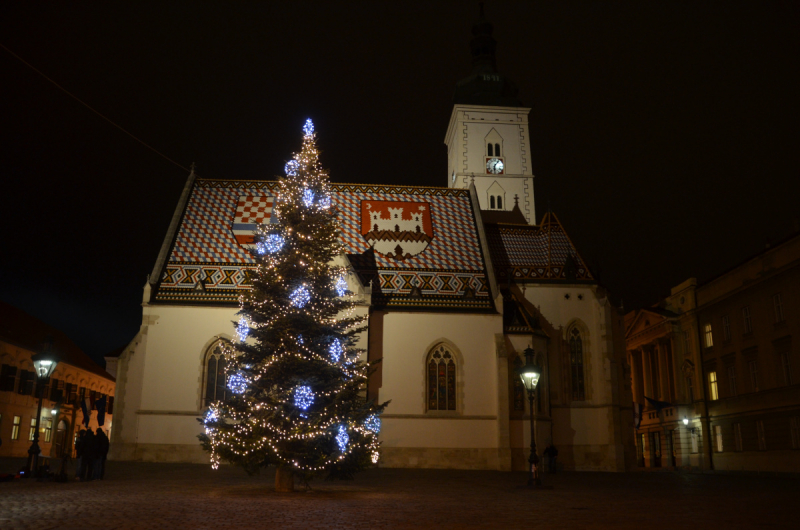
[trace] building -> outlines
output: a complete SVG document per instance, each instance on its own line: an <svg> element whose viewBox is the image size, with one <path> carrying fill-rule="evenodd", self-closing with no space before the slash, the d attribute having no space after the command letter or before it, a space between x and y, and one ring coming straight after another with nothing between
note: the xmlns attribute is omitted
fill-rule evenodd
<svg viewBox="0 0 800 530"><path fill-rule="evenodd" d="M782 243L767 249L739 265L699 286L693 278L673 289L672 294L655 307L632 312L626 315L627 345L631 367L634 402L645 405L642 422L636 436L639 467L688 467L723 471L800 472L800 375L797 368L800 358L797 338L800 330L800 236L795 235ZM659 413L643 400L645 396L674 404Z"/></svg>
<svg viewBox="0 0 800 530"><path fill-rule="evenodd" d="M551 440L559 449L564 468L620 471L635 465L622 321L555 215L549 211L536 226L527 115L511 82L496 70L492 26L482 17L472 30L473 73L457 85L452 117L444 139L448 149L449 174L441 178L446 187L411 187L400 185L332 184L332 201L341 214L342 240L348 251L340 259L350 268L349 289L359 295L361 314L369 314L369 329L361 339L370 360L383 359L367 388L370 395L392 403L383 415L381 465L396 467L440 467L486 469L526 469L531 415L515 370L526 347L532 344L544 369L534 413L540 450ZM248 288L247 270L254 265L248 250L256 223L269 223L276 181L202 179L191 171L155 265L144 288L142 329L119 357L117 366L119 403L111 457L118 459L209 462L196 439L205 406L227 390L218 345L232 337L239 293Z"/></svg>
<svg viewBox="0 0 800 530"><path fill-rule="evenodd" d="M47 385L42 390L42 412L39 424L39 443L44 457L61 457L64 451L72 451L74 435L82 427L83 414L78 403L88 397L92 403L106 395L107 405L103 429L109 431L112 427L115 387L115 380L92 360L64 334L13 306L0 302L0 438L3 442L0 448L0 457L26 457L33 438L39 391L31 357L40 351L45 342L52 340L53 350L59 358L59 362ZM97 410L92 408L89 427L98 428Z"/></svg>

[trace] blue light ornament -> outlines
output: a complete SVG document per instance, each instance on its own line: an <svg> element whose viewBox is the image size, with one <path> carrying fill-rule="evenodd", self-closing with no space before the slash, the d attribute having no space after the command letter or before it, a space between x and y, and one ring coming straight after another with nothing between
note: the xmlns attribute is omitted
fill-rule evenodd
<svg viewBox="0 0 800 530"><path fill-rule="evenodd" d="M303 285L301 285L290 294L290 300L293 306L298 308L302 308L311 300L311 295L307 287Z"/></svg>
<svg viewBox="0 0 800 530"><path fill-rule="evenodd" d="M333 362L336 363L340 360L344 351L341 343L338 339L334 339L329 348L330 355Z"/></svg>
<svg viewBox="0 0 800 530"><path fill-rule="evenodd" d="M378 434L381 428L381 421L378 415L372 414L366 418L364 424L364 428L376 434Z"/></svg>
<svg viewBox="0 0 800 530"><path fill-rule="evenodd" d="M240 342L244 342L246 340L250 330L248 323L244 316L242 316L239 321L237 325L235 330L237 337Z"/></svg>
<svg viewBox="0 0 800 530"><path fill-rule="evenodd" d="M228 377L228 387L233 393L238 394L242 394L246 391L247 387L247 381L243 374L237 372Z"/></svg>
<svg viewBox="0 0 800 530"><path fill-rule="evenodd" d="M336 292L339 297L343 297L347 293L347 289L348 285L346 281L342 275L337 280L335 287Z"/></svg>
<svg viewBox="0 0 800 530"><path fill-rule="evenodd" d="M314 125L311 119L310 118L305 121L303 128L302 128L305 136L311 136L314 132Z"/></svg>
<svg viewBox="0 0 800 530"><path fill-rule="evenodd" d="M285 165L284 169L287 176L296 176L298 170L300 166L299 162L296 160L289 160Z"/></svg>
<svg viewBox="0 0 800 530"><path fill-rule="evenodd" d="M304 385L296 387L294 391L294 406L302 410L305 411L314 403L314 394L310 386Z"/></svg>
<svg viewBox="0 0 800 530"><path fill-rule="evenodd" d="M305 207L310 208L313 204L315 195L313 190L306 188L303 192L302 197L302 201Z"/></svg>
<svg viewBox="0 0 800 530"><path fill-rule="evenodd" d="M340 452L345 452L347 445L349 441L349 436L347 432L347 428L343 425L340 425L339 428L338 433L335 438L339 448Z"/></svg>

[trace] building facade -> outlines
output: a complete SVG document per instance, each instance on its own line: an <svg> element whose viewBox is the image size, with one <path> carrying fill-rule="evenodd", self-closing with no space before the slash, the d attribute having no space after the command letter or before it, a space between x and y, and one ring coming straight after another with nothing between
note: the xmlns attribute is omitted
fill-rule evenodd
<svg viewBox="0 0 800 530"><path fill-rule="evenodd" d="M60 458L66 453L72 454L75 434L84 427L80 401L89 398L91 404L105 396L107 404L103 428L108 432L112 427L115 387L115 380L87 356L64 334L16 308L0 302L0 440L0 457L27 457L33 438L39 395L43 398L39 429L39 444L43 457ZM39 389L31 357L39 352L45 341L53 339L53 349L60 360L48 383ZM99 427L96 407L91 407L89 428L95 429Z"/></svg>
<svg viewBox="0 0 800 530"><path fill-rule="evenodd" d="M349 268L348 288L358 296L361 313L369 316L368 329L360 339L370 361L381 360L367 387L368 396L391 403L383 415L381 465L392 467L436 467L509 470L526 468L531 417L537 424L537 446L552 442L558 447L563 468L618 471L635 466L622 321L554 214L548 213L536 225L527 128L527 109L517 100L515 88L495 69L492 27L482 18L473 30L473 74L457 85L454 109L446 137L451 174L441 178L446 187L411 187L399 185L332 184L332 202L339 212L345 254L338 259ZM257 223L270 223L276 181L203 179L191 172L151 276L144 288L142 328L117 361L119 407L112 439L112 459L209 462L197 439L205 406L227 393L219 344L232 338L238 295L248 287L247 269L252 268L251 234ZM532 344L544 369L533 414L514 371L522 362L522 351Z"/></svg>
<svg viewBox="0 0 800 530"><path fill-rule="evenodd" d="M800 472L800 376L797 371L800 356L796 338L800 328L800 236L795 236L699 286L691 279L673 289L672 294L655 307L632 312L626 315L627 343L634 401L644 407L641 424L636 433L638 463L639 467L685 467L723 471ZM645 400L645 396L672 404L660 412Z"/></svg>

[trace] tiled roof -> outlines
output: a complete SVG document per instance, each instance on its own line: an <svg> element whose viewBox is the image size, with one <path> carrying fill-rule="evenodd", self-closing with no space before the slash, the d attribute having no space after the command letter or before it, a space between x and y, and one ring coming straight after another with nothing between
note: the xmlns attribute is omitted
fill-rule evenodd
<svg viewBox="0 0 800 530"><path fill-rule="evenodd" d="M508 225L486 223L485 227L494 269L499 282L507 282L512 280L557 281L594 281L594 278L555 215L550 211L543 218L539 226Z"/></svg>
<svg viewBox="0 0 800 530"><path fill-rule="evenodd" d="M487 311L492 309L483 258L468 190L390 186L332 184L332 203L339 211L343 242L353 265L363 278L376 279L373 285L373 303L379 306L405 308L448 308ZM278 183L269 181L227 181L196 179L166 264L156 287L153 301L172 303L235 303L241 291L249 287L245 271L255 263L248 252L244 226L255 221L243 212L243 205L271 208L272 191ZM256 222L271 222L268 214L260 211ZM376 251L369 259L358 259L372 248Z"/></svg>
<svg viewBox="0 0 800 530"><path fill-rule="evenodd" d="M35 353L39 352L46 341L52 338L53 342L53 351L59 356L59 361L101 376L109 380L114 381L113 377L96 363L87 355L68 337L64 333L19 309L0 301L0 339Z"/></svg>

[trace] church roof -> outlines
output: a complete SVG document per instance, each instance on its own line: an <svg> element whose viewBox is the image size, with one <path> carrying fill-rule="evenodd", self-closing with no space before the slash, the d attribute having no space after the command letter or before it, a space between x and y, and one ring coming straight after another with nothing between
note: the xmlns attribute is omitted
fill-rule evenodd
<svg viewBox="0 0 800 530"><path fill-rule="evenodd" d="M538 226L522 224L486 223L485 230L496 275L499 283L524 280L535 281L562 281L567 283L594 282L594 278L555 214L549 211Z"/></svg>
<svg viewBox="0 0 800 530"><path fill-rule="evenodd" d="M345 184L332 184L332 203L339 211L343 242L352 266L364 282L372 281L372 301L375 307L391 309L447 309L477 311L493 311L484 257L478 234L470 191L444 188ZM255 266L249 248L254 224L271 222L274 181L213 180L190 177L191 184L175 229L168 234L169 247L163 264L153 279L154 289L151 300L156 303L203 304L236 304L240 294L249 287L247 271Z"/></svg>

